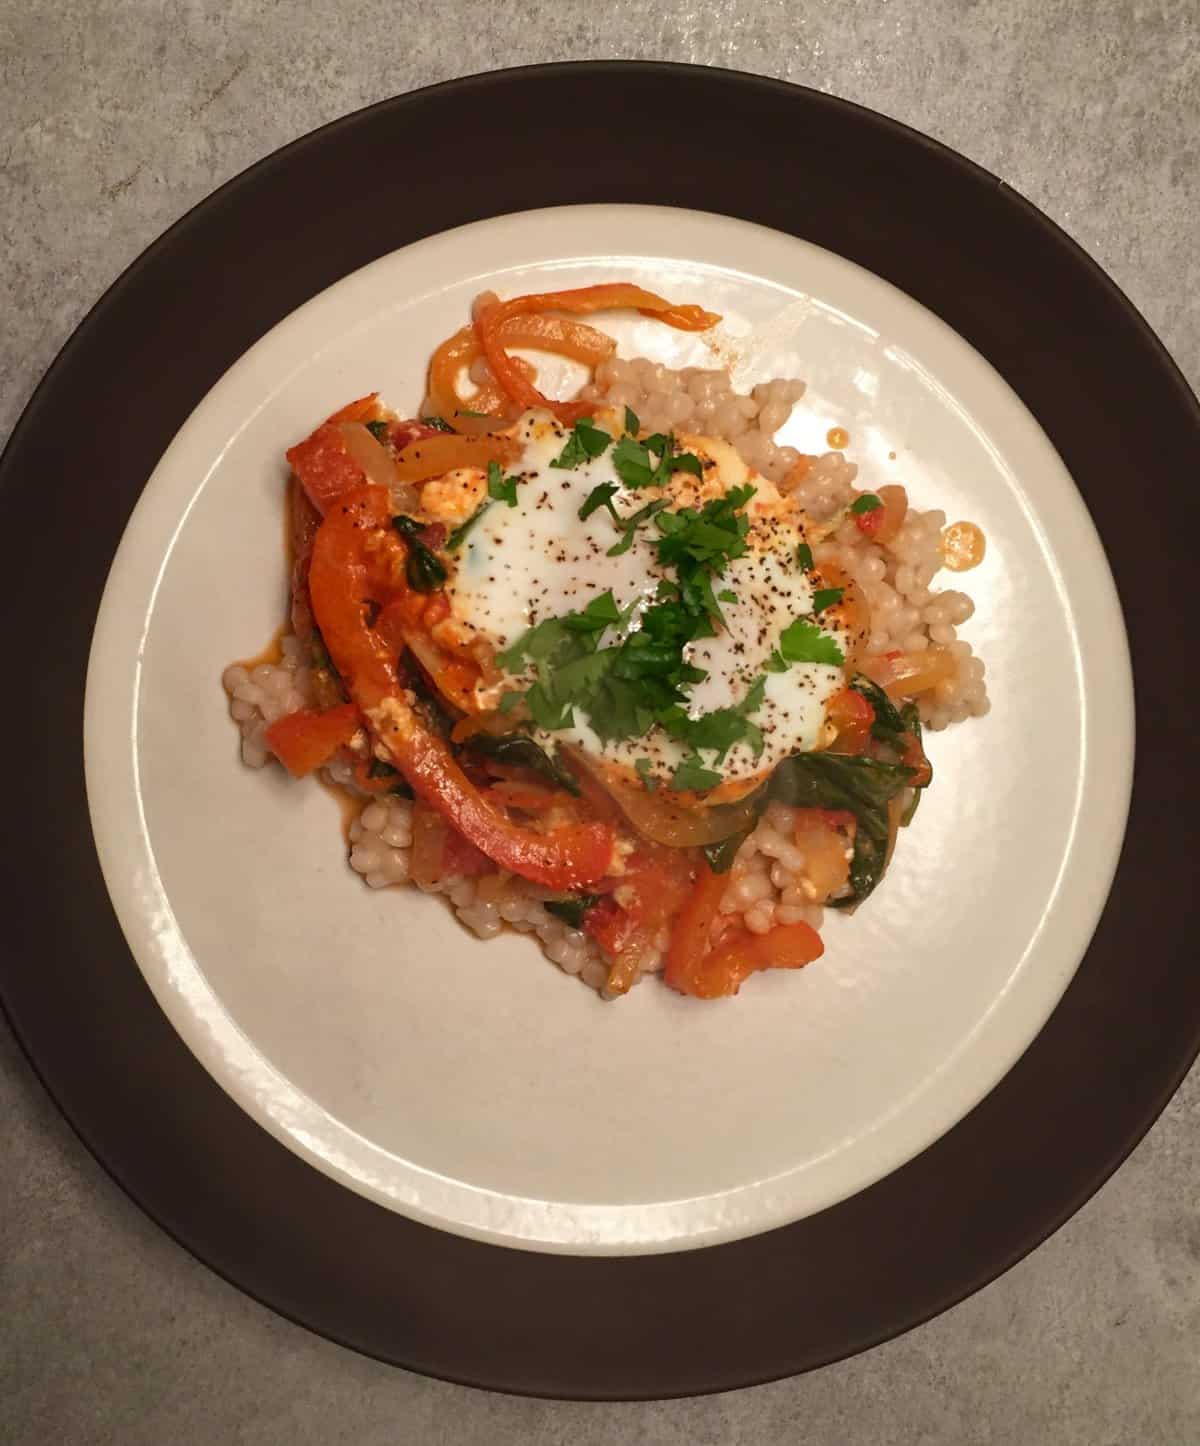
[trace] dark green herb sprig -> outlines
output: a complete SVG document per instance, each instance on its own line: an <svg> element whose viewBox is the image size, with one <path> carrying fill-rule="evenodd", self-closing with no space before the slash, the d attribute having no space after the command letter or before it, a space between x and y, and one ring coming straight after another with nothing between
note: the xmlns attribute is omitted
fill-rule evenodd
<svg viewBox="0 0 1200 1446"><path fill-rule="evenodd" d="M634 490L650 486L664 486L675 471L684 471L699 478L703 476L702 462L695 454L678 452L673 435L657 433L639 442L634 435L626 435L614 447L612 459L614 468L624 485Z"/></svg>
<svg viewBox="0 0 1200 1446"><path fill-rule="evenodd" d="M420 538L421 524L404 514L392 517L392 526L405 540L408 550L406 565L406 577L409 587L418 592L429 593L443 586L447 577L447 569L437 556Z"/></svg>
<svg viewBox="0 0 1200 1446"><path fill-rule="evenodd" d="M845 590L841 587L832 587L834 588L819 589L813 593L812 602L812 610L814 614L818 614L841 601Z"/></svg>
<svg viewBox="0 0 1200 1446"><path fill-rule="evenodd" d="M504 477L498 463L493 460L488 463L487 486L488 500L481 504L472 515L450 532L445 545L447 551L457 551L470 532L495 501L502 501L514 508L518 505L517 488L519 478L515 476Z"/></svg>
<svg viewBox="0 0 1200 1446"><path fill-rule="evenodd" d="M789 624L780 635L779 645L773 652L765 665L766 671L780 673L785 672L793 664L806 662L842 666L845 657L836 641L821 631L818 625L802 617Z"/></svg>
<svg viewBox="0 0 1200 1446"><path fill-rule="evenodd" d="M582 418L575 425L561 454L549 464L553 468L573 470L587 460L602 455L613 440L611 434L595 426L592 418Z"/></svg>

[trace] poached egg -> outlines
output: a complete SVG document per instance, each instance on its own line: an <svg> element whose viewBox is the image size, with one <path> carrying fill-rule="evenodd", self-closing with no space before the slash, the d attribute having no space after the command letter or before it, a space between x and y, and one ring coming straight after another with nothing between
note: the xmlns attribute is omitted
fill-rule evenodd
<svg viewBox="0 0 1200 1446"><path fill-rule="evenodd" d="M828 700L844 685L843 669L832 663L798 662L779 672L766 668L787 625L800 618L816 623L846 656L857 640L845 606L836 603L813 618L813 594L822 581L797 563L798 548L807 539L799 505L746 465L731 445L718 439L679 433L676 448L700 458L703 476L677 470L663 489L623 487L613 462L614 445L570 469L552 467L572 434L548 412L530 411L511 428L522 454L505 472L518 478L515 507L497 500L477 519L456 555L457 566L446 587L451 615L441 626L461 645L483 640L499 653L543 620L582 610L593 599L609 590L633 630L670 569L659 564L655 543L661 534L651 519L637 528L628 551L611 557L608 550L623 536L610 512L600 507L584 520L578 514L595 487L615 483L612 506L623 520L656 498L666 498L669 510L695 507L747 483L756 489L743 509L749 523L744 556L728 560L712 587L728 599L720 603L726 624L714 637L695 639L685 647L684 659L707 675L689 688L686 710L691 718L740 704L760 677L765 680L763 704L751 717L761 730L765 746L757 757L747 742L736 743L718 766L726 783L747 782L767 773L786 755L821 745ZM572 727L536 735L542 743L570 743L607 763L631 770L639 759L642 773L664 784L691 749L658 727L637 739L601 740L577 707ZM475 469L461 469L424 485L421 511L452 528L475 514L488 498L486 476ZM479 708L494 708L507 688L526 685L532 677L525 675L478 687ZM623 433L621 414L600 410L593 421L617 440ZM610 629L601 646L620 638Z"/></svg>

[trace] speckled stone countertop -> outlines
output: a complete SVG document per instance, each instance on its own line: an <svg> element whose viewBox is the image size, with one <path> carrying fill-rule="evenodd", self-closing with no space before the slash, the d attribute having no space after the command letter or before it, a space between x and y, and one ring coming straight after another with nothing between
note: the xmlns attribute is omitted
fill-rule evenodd
<svg viewBox="0 0 1200 1446"><path fill-rule="evenodd" d="M312 0L300 7L273 0L0 0L0 105L4 318L0 357L0 435L6 436L44 369L102 289L161 231L213 188L273 149L328 120L393 93L502 64L613 57L686 60L758 71L833 92L887 113L957 148L1043 207L1104 266L1152 323L1195 388L1200 381L1200 8L1193 0L862 0L852 3L739 0L532 4L527 0L433 6L426 0ZM864 1356L802 1378L704 1400L617 1406L525 1401L444 1385L360 1358L274 1316L198 1265L132 1205L77 1142L0 1024L0 1441L18 1443L293 1445L651 1443L1067 1443L1181 1446L1200 1441L1200 1071L1194 1073L1120 1172L1065 1228L1001 1280L937 1320Z"/></svg>

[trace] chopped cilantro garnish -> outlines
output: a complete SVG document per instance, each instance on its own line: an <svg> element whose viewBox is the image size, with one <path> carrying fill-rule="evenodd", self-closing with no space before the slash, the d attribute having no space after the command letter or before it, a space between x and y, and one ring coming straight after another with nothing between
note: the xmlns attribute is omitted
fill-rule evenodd
<svg viewBox="0 0 1200 1446"><path fill-rule="evenodd" d="M490 500L485 502L472 514L449 533L445 545L447 551L457 551L471 530L488 510L492 504Z"/></svg>
<svg viewBox="0 0 1200 1446"><path fill-rule="evenodd" d="M712 584L730 559L744 555L749 521L740 511L755 489L744 485L697 508L668 512L666 499L655 499L622 520L611 505L611 483L594 489L584 504L586 515L607 506L623 535L609 552L616 556L630 549L639 524L654 515L660 533L653 542L660 564L674 569L674 577L662 579L649 607L638 600L623 614L610 590L592 599L582 611L542 620L496 657L508 674L532 672L535 679L526 691L505 694L523 700L536 726L550 731L570 727L578 709L602 741L641 737L657 724L689 744L696 768L705 771L698 750L706 749L722 758L740 740L759 753L763 746L761 730L748 718L763 702L763 680L759 679L740 705L690 719L687 712L688 688L708 675L685 660L685 649L697 638L713 636L723 617ZM646 449L668 459L672 454L667 438L650 438ZM627 626L636 606L642 609L634 627ZM724 600L735 600L728 589Z"/></svg>
<svg viewBox="0 0 1200 1446"><path fill-rule="evenodd" d="M709 789L721 782L721 774L706 767L698 757L693 756L685 759L677 766L672 776L670 787L676 791L700 791Z"/></svg>
<svg viewBox="0 0 1200 1446"><path fill-rule="evenodd" d="M612 441L611 435L595 426L592 418L582 418L575 425L570 436L559 457L551 461L550 466L559 469L572 470L587 460L601 455Z"/></svg>
<svg viewBox="0 0 1200 1446"><path fill-rule="evenodd" d="M614 447L613 462L616 472L626 486L635 490L650 486L664 486L674 471L684 471L699 477L703 475L702 463L694 454L677 452L673 437L657 433L640 442L627 434Z"/></svg>
<svg viewBox="0 0 1200 1446"><path fill-rule="evenodd" d="M632 545L638 526L652 516L663 511L669 505L665 499L657 499L648 503L624 520L619 520L617 524L623 535L621 540L607 550L607 556L619 556L628 551Z"/></svg>
<svg viewBox="0 0 1200 1446"><path fill-rule="evenodd" d="M801 570L808 571L812 569L814 565L813 554L809 543L802 543L797 546L796 559L797 565Z"/></svg>
<svg viewBox="0 0 1200 1446"><path fill-rule="evenodd" d="M853 514L864 514L879 509L883 505L879 497L871 493L865 493L857 498L850 506L849 511Z"/></svg>
<svg viewBox="0 0 1200 1446"><path fill-rule="evenodd" d="M717 594L717 600L732 603L738 600L737 593L730 589L725 589Z"/></svg>
<svg viewBox="0 0 1200 1446"><path fill-rule="evenodd" d="M488 500L482 503L475 512L450 532L445 545L447 551L457 551L467 536L495 501L505 501L510 508L518 506L517 489L518 478L514 476L504 478L498 463L493 460L488 463L487 484Z"/></svg>
<svg viewBox="0 0 1200 1446"><path fill-rule="evenodd" d="M685 686L703 679L705 673L683 662L683 650L693 633L695 620L678 601L656 603L641 613L640 626L606 647L601 646L606 628L618 628L628 615L619 613L611 594L601 594L582 612L542 621L497 657L500 666L512 674L531 666L537 680L524 695L531 715L540 727L551 729L569 726L578 706L602 740L641 736L652 727L663 713L686 702Z"/></svg>
<svg viewBox="0 0 1200 1446"><path fill-rule="evenodd" d="M839 587L818 590L813 594L812 605L813 614L818 614L841 601L844 589Z"/></svg>
<svg viewBox="0 0 1200 1446"><path fill-rule="evenodd" d="M453 428L442 418L438 416L425 416L420 419L423 425L429 426L439 431L447 433L453 432Z"/></svg>
<svg viewBox="0 0 1200 1446"><path fill-rule="evenodd" d="M447 576L446 567L420 538L421 525L408 516L398 515L392 518L392 527L404 537L408 547L408 556L406 564L406 578L410 587L415 591L425 593L435 591L445 583Z"/></svg>
<svg viewBox="0 0 1200 1446"><path fill-rule="evenodd" d="M636 413L626 404L624 412L624 430L626 434L635 437L640 429L640 421Z"/></svg>
<svg viewBox="0 0 1200 1446"><path fill-rule="evenodd" d="M821 631L817 624L798 618L787 626L780 635L778 651L785 663L790 664L805 662L814 663L824 663L839 666L844 662L844 656L836 641Z"/></svg>
<svg viewBox="0 0 1200 1446"><path fill-rule="evenodd" d="M622 482L629 488L638 489L650 485L653 479L655 467L647 447L627 435L617 443L612 454L613 465Z"/></svg>
<svg viewBox="0 0 1200 1446"><path fill-rule="evenodd" d="M711 634L711 622L724 623L717 597L713 593L711 578L723 574L726 562L745 555L749 520L739 511L754 493L753 485L744 485L708 502L700 509L686 508L660 515L656 523L662 535L657 544L659 564L676 567L680 598L691 611L710 620L707 636Z"/></svg>
<svg viewBox="0 0 1200 1446"><path fill-rule="evenodd" d="M765 678L759 677L740 704L716 710L693 719L686 716L669 718L664 724L668 731L684 740L695 750L706 750L716 754L719 763L736 743L745 741L757 756L763 751L764 741L761 731L748 717L763 705L765 694Z"/></svg>
<svg viewBox="0 0 1200 1446"><path fill-rule="evenodd" d="M641 757L635 760L634 766L647 791L654 792L659 784L653 774L651 760L645 757Z"/></svg>
<svg viewBox="0 0 1200 1446"><path fill-rule="evenodd" d="M370 421L365 424L367 429L376 440L380 442L384 441L387 435L389 425L387 421L379 419Z"/></svg>
<svg viewBox="0 0 1200 1446"><path fill-rule="evenodd" d="M568 614L561 620L564 626L575 632L600 632L606 627L620 622L621 614L610 589L594 598L588 603L581 613Z"/></svg>
<svg viewBox="0 0 1200 1446"><path fill-rule="evenodd" d="M610 500L620 489L616 483L602 483L593 488L577 514L580 520L585 520L601 507L607 508L614 520L619 522L619 517Z"/></svg>
<svg viewBox="0 0 1200 1446"><path fill-rule="evenodd" d="M505 478L498 463L493 460L488 463L487 486L489 498L495 501L505 501L510 508L518 506L517 491L517 477L511 476Z"/></svg>
<svg viewBox="0 0 1200 1446"><path fill-rule="evenodd" d="M701 461L694 453L677 453L671 459L671 471L682 471L697 477L703 477L703 467Z"/></svg>

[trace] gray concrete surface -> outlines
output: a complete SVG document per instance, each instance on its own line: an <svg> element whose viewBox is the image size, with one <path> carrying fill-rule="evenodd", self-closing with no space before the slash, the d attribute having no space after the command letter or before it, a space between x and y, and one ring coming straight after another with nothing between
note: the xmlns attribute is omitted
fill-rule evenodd
<svg viewBox="0 0 1200 1446"><path fill-rule="evenodd" d="M498 64L615 56L683 59L769 73L850 97L928 132L992 169L1055 217L1115 278L1154 325L1195 387L1200 379L1200 7L1192 0L863 1L857 4L744 0L582 3L337 0L197 0L169 5L147 0L0 0L0 216L4 307L0 361L0 435L6 435L43 370L99 292L164 226L241 168L315 125L392 93ZM1147 1139L1109 1185L1050 1242L993 1286L936 1321L865 1356L807 1377L711 1399L653 1405L606 1406L521 1401L439 1384L361 1359L280 1320L213 1276L162 1235L110 1182L61 1121L6 1032L0 1034L0 1441L18 1443L237 1443L241 1446L557 1443L978 1443L1185 1446L1200 1439L1200 1073L1195 1072Z"/></svg>

